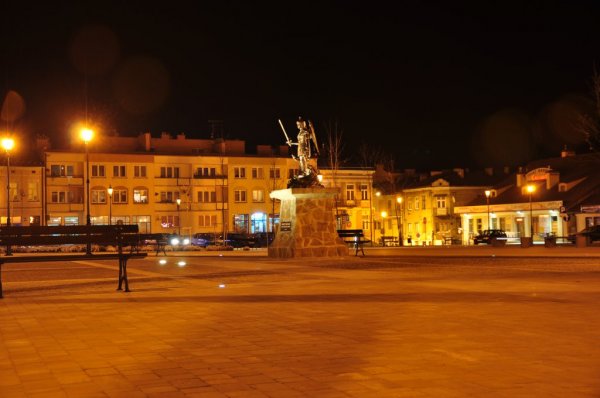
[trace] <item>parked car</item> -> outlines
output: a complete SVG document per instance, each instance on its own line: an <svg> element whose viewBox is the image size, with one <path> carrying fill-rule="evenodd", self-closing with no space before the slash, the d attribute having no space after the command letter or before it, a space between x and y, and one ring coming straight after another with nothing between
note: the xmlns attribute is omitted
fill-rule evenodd
<svg viewBox="0 0 600 398"><path fill-rule="evenodd" d="M483 230L482 233L475 236L473 240L475 245L482 243L489 244L493 243L494 239L506 241L507 235L505 231L498 229L490 229L486 230Z"/></svg>
<svg viewBox="0 0 600 398"><path fill-rule="evenodd" d="M206 247L210 245L215 245L218 240L222 241L221 237L216 235L217 234L209 233L197 233L193 235L191 240L191 244L197 246Z"/></svg>
<svg viewBox="0 0 600 398"><path fill-rule="evenodd" d="M254 246L258 248L262 247L266 247L271 244L274 238L274 234L269 232L270 233L264 232L253 233L255 243Z"/></svg>
<svg viewBox="0 0 600 398"><path fill-rule="evenodd" d="M579 233L588 236L589 240L592 242L596 241L600 241L600 225L596 225L588 227Z"/></svg>
<svg viewBox="0 0 600 398"><path fill-rule="evenodd" d="M235 248L250 247L255 247L256 241L253 235L248 234L244 233L228 233L226 240L226 245L231 246Z"/></svg>

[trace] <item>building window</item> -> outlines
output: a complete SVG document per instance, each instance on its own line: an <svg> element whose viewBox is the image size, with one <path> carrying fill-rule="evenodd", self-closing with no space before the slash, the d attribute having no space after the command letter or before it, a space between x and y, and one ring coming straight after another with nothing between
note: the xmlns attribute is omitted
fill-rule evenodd
<svg viewBox="0 0 600 398"><path fill-rule="evenodd" d="M272 179L280 179L281 177L280 169L278 168L271 168L269 171L269 178Z"/></svg>
<svg viewBox="0 0 600 398"><path fill-rule="evenodd" d="M216 176L216 168L212 167L213 168L205 167L198 167L196 170L196 174L194 174L198 177L205 177L212 176L212 177Z"/></svg>
<svg viewBox="0 0 600 398"><path fill-rule="evenodd" d="M237 232L241 232L243 233L248 232L249 228L249 215L247 214L238 214L234 215L234 231Z"/></svg>
<svg viewBox="0 0 600 398"><path fill-rule="evenodd" d="M247 193L246 190L235 190L234 193L235 202L239 203L242 202L246 202L247 200L247 196L246 198Z"/></svg>
<svg viewBox="0 0 600 398"><path fill-rule="evenodd" d="M300 174L300 170L298 169L288 169L288 178L292 179L294 177L298 176Z"/></svg>
<svg viewBox="0 0 600 398"><path fill-rule="evenodd" d="M66 196L67 198L66 192L58 191L53 191L55 192L51 192L51 199L52 203L66 203Z"/></svg>
<svg viewBox="0 0 600 398"><path fill-rule="evenodd" d="M436 202L437 208L446 208L446 196L440 196L436 197Z"/></svg>
<svg viewBox="0 0 600 398"><path fill-rule="evenodd" d="M368 230L370 229L369 214L362 214L362 229L364 230Z"/></svg>
<svg viewBox="0 0 600 398"><path fill-rule="evenodd" d="M243 167L234 167L234 178L241 179L246 178L246 169Z"/></svg>
<svg viewBox="0 0 600 398"><path fill-rule="evenodd" d="M419 197L415 197L414 200L414 208L415 210L419 210L420 204L420 199Z"/></svg>
<svg viewBox="0 0 600 398"><path fill-rule="evenodd" d="M422 204L421 209L424 210L426 209L426 196L422 196Z"/></svg>
<svg viewBox="0 0 600 398"><path fill-rule="evenodd" d="M263 169L264 168L252 168L252 178L255 179L262 179L264 178Z"/></svg>
<svg viewBox="0 0 600 398"><path fill-rule="evenodd" d="M198 203L216 203L216 191L206 190L202 191L198 191L197 194L197 199Z"/></svg>
<svg viewBox="0 0 600 398"><path fill-rule="evenodd" d="M28 182L28 193L27 198L28 196L28 201L37 201L38 199L38 184L34 182Z"/></svg>
<svg viewBox="0 0 600 398"><path fill-rule="evenodd" d="M478 218L477 220L476 218L476 230L478 234L481 234L483 229L482 224L483 226L482 219Z"/></svg>
<svg viewBox="0 0 600 398"><path fill-rule="evenodd" d="M264 202L264 191L262 190L253 190L252 193L252 198L253 202Z"/></svg>
<svg viewBox="0 0 600 398"><path fill-rule="evenodd" d="M113 177L119 177L123 178L126 177L126 166L124 165L117 165L113 166Z"/></svg>
<svg viewBox="0 0 600 398"><path fill-rule="evenodd" d="M169 228L178 227L179 225L179 217L175 215L164 215L162 216L161 217L161 227L164 228Z"/></svg>
<svg viewBox="0 0 600 398"><path fill-rule="evenodd" d="M361 200L368 200L368 185L366 184L361 184L360 186L361 196Z"/></svg>
<svg viewBox="0 0 600 398"><path fill-rule="evenodd" d="M160 170L160 177L163 178L179 178L179 167L161 167Z"/></svg>
<svg viewBox="0 0 600 398"><path fill-rule="evenodd" d="M407 202L407 209L410 211L412 211L412 198L408 198L406 204Z"/></svg>
<svg viewBox="0 0 600 398"><path fill-rule="evenodd" d="M346 200L350 201L354 201L355 199L355 197L354 184L346 184Z"/></svg>
<svg viewBox="0 0 600 398"><path fill-rule="evenodd" d="M139 178L146 178L147 174L147 166L143 166L137 165L138 166L134 166L134 177Z"/></svg>
<svg viewBox="0 0 600 398"><path fill-rule="evenodd" d="M133 224L137 224L139 228L139 233L150 233L151 231L151 216L147 215L141 215L137 216L135 215L133 216L132 217L132 222Z"/></svg>
<svg viewBox="0 0 600 398"><path fill-rule="evenodd" d="M92 165L92 177L105 177L105 166L103 165Z"/></svg>
<svg viewBox="0 0 600 398"><path fill-rule="evenodd" d="M106 204L107 202L107 198L106 200L107 193L105 189L93 189L91 192L91 202L95 204Z"/></svg>
<svg viewBox="0 0 600 398"><path fill-rule="evenodd" d="M113 203L118 204L124 204L128 202L127 195L127 189L121 188L116 188L118 189L114 189L113 194L113 200L112 198Z"/></svg>
<svg viewBox="0 0 600 398"><path fill-rule="evenodd" d="M180 196L178 191L164 191L160 192L160 202L163 203L172 203L177 200Z"/></svg>
<svg viewBox="0 0 600 398"><path fill-rule="evenodd" d="M216 226L217 224L217 216L215 215L199 215L199 223L198 223L200 227L209 227Z"/></svg>
<svg viewBox="0 0 600 398"><path fill-rule="evenodd" d="M51 165L51 176L54 177L69 176L73 176L74 174L74 167L71 165Z"/></svg>
<svg viewBox="0 0 600 398"><path fill-rule="evenodd" d="M149 202L148 197L148 190L144 188L138 188L133 190L133 202L137 204L146 204Z"/></svg>
<svg viewBox="0 0 600 398"><path fill-rule="evenodd" d="M16 182L11 182L9 188L9 196L11 201L19 201L19 194L18 183Z"/></svg>

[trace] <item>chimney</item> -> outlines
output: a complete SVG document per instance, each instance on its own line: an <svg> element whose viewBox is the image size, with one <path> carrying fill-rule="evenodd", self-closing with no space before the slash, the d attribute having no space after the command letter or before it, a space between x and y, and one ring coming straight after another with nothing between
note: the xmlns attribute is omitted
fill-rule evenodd
<svg viewBox="0 0 600 398"><path fill-rule="evenodd" d="M177 136L177 140L185 140L185 138L186 138L184 133L179 133Z"/></svg>
<svg viewBox="0 0 600 398"><path fill-rule="evenodd" d="M465 174L465 170L462 168L454 168L453 170L460 178L464 178Z"/></svg>
<svg viewBox="0 0 600 398"><path fill-rule="evenodd" d="M151 151L151 133L147 132L145 133L143 133L144 146L144 150L147 152Z"/></svg>
<svg viewBox="0 0 600 398"><path fill-rule="evenodd" d="M171 135L167 132L162 132L161 135L161 140L167 140L171 139Z"/></svg>
<svg viewBox="0 0 600 398"><path fill-rule="evenodd" d="M566 147L568 146L566 144L561 152L561 158L572 157L570 156L575 156L575 152L574 150L570 150Z"/></svg>
<svg viewBox="0 0 600 398"><path fill-rule="evenodd" d="M516 183L517 187L521 187L522 186L526 183L524 169L521 167L520 166L516 175Z"/></svg>

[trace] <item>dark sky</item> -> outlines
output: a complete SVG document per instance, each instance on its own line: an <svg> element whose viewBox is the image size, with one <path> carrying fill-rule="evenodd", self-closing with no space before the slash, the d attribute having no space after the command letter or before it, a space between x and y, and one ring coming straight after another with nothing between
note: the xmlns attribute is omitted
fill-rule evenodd
<svg viewBox="0 0 600 398"><path fill-rule="evenodd" d="M534 156L554 155L566 143L576 147L582 140L573 127L577 112L587 108L591 77L600 52L600 4L589 1L480 2L476 3L400 1L396 2L351 1L293 2L160 2L156 7L149 2L129 1L122 4L106 2L49 2L26 6L2 6L2 94L14 89L26 102L26 112L17 121L3 124L25 136L43 132L58 142L66 141L72 124L87 117L108 133L115 131L123 135L136 135L142 131L184 133L189 137L208 137L208 119L224 119L227 136L255 143L284 143L276 119L282 118L290 131L294 131L293 122L299 115L312 119L323 141L327 121L337 121L345 136L347 157L363 142L389 150L398 166L426 168L467 165L518 164Z"/></svg>

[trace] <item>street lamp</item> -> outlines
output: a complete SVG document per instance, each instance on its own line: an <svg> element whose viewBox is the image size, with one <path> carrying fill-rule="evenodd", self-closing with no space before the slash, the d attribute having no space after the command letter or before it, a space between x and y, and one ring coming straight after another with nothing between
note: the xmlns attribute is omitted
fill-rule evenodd
<svg viewBox="0 0 600 398"><path fill-rule="evenodd" d="M399 246L403 246L402 215L402 205L403 199L401 196L396 198L397 205L396 206L396 213L398 228L398 240ZM400 214L398 217L398 205L400 208Z"/></svg>
<svg viewBox="0 0 600 398"><path fill-rule="evenodd" d="M86 178L86 211L87 209L86 224L87 226L91 226L90 203L90 189L89 166L89 143L92 139L94 134L93 130L86 127L81 129L80 134L81 139L84 141L85 147ZM86 249L86 254L91 256L91 243L88 243Z"/></svg>
<svg viewBox="0 0 600 398"><path fill-rule="evenodd" d="M381 211L382 223L382 246L385 246L385 242L384 238L385 234L385 217L387 217L387 212L385 211Z"/></svg>
<svg viewBox="0 0 600 398"><path fill-rule="evenodd" d="M179 198L176 199L178 218L178 235L181 235L181 226L180 209L181 199Z"/></svg>
<svg viewBox="0 0 600 398"><path fill-rule="evenodd" d="M532 205L532 195L535 191L537 186L530 184L526 186L526 191L528 192L529 196L529 200L530 220L530 236L533 243L533 232L534 234L533 226Z"/></svg>
<svg viewBox="0 0 600 398"><path fill-rule="evenodd" d="M2 138L1 142L2 148L5 150L7 162L7 226L9 227L11 226L10 205L10 152L14 147L14 139L6 137L8 138ZM12 256L12 250L11 246L7 246L6 253L7 256Z"/></svg>
<svg viewBox="0 0 600 398"><path fill-rule="evenodd" d="M109 197L109 225L113 224L112 223L112 201L113 189L111 185L109 185L108 189L107 189Z"/></svg>
<svg viewBox="0 0 600 398"><path fill-rule="evenodd" d="M490 199L491 191L489 190L485 190L485 194L487 203L487 211L488 225L488 229L492 229L490 223Z"/></svg>

